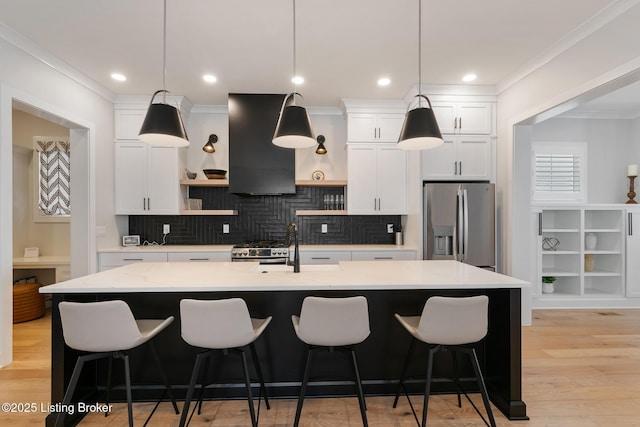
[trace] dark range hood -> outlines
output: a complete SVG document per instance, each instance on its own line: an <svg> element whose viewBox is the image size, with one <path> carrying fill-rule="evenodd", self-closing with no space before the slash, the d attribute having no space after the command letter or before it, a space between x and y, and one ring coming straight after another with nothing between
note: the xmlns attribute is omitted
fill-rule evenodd
<svg viewBox="0 0 640 427"><path fill-rule="evenodd" d="M229 122L229 192L233 193L257 195L292 194L296 193L295 182L295 150L282 148L272 144L273 135L285 94L244 94L230 93L228 100Z"/></svg>

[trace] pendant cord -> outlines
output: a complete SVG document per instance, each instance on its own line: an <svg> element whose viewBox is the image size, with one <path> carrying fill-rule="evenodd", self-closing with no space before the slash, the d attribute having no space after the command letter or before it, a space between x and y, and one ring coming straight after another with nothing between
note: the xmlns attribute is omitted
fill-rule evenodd
<svg viewBox="0 0 640 427"><path fill-rule="evenodd" d="M293 99L293 105L297 105L295 103L296 82L295 84L296 72L296 47L297 49L296 42L296 2L297 1L293 0L293 9L292 7L293 13L293 73L292 77L293 91L294 94Z"/></svg>
<svg viewBox="0 0 640 427"><path fill-rule="evenodd" d="M163 93L163 102L166 103L166 18L167 2L168 1L164 0L163 19L163 88L164 92Z"/></svg>
<svg viewBox="0 0 640 427"><path fill-rule="evenodd" d="M418 69L419 78L418 81L418 95L419 100L418 103L418 107L421 107L422 98L421 89L422 85L421 84L422 69L421 58L421 43L422 37L421 20L422 12L421 14L422 4L422 0L418 0L419 5L418 18L418 62L419 60Z"/></svg>

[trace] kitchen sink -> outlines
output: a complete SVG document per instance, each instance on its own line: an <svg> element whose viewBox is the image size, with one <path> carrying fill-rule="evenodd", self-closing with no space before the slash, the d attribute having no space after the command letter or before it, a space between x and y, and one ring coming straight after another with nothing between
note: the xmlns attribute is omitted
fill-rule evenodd
<svg viewBox="0 0 640 427"><path fill-rule="evenodd" d="M291 266L280 264L260 264L252 268L254 272L262 273L277 272L293 272L293 266ZM311 264L307 265L300 265L300 272L323 272L340 271L341 267L337 264Z"/></svg>

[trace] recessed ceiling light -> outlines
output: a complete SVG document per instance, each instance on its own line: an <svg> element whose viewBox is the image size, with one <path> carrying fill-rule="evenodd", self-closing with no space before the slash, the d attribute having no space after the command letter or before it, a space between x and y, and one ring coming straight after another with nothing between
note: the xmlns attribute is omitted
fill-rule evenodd
<svg viewBox="0 0 640 427"><path fill-rule="evenodd" d="M292 82L297 85L304 83L304 78L301 76L295 76L292 78Z"/></svg>
<svg viewBox="0 0 640 427"><path fill-rule="evenodd" d="M203 80L208 83L214 83L218 80L217 79L214 75L209 74L205 74L204 76L203 74Z"/></svg>
<svg viewBox="0 0 640 427"><path fill-rule="evenodd" d="M471 73L466 75L462 78L463 81L468 82L474 81L477 77L476 74Z"/></svg>
<svg viewBox="0 0 640 427"><path fill-rule="evenodd" d="M122 75L124 74L114 72L114 73L111 74L111 78L114 80L119 81L126 81L126 76Z"/></svg>
<svg viewBox="0 0 640 427"><path fill-rule="evenodd" d="M385 77L379 79L378 80L377 82L379 86L387 86L389 85L391 81L389 78Z"/></svg>

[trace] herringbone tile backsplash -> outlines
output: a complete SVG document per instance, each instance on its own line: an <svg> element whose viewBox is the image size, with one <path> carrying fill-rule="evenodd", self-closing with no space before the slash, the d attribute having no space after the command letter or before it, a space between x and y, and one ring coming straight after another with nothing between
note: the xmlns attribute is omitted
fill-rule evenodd
<svg viewBox="0 0 640 427"><path fill-rule="evenodd" d="M400 225L400 216L395 215L329 216L295 216L295 210L323 209L324 195L343 195L342 187L297 187L296 194L271 196L248 196L229 193L227 188L207 187L191 187L189 198L202 199L202 209L238 210L238 216L141 216L130 215L129 220L129 234L140 235L142 241L162 242L162 224L170 224L171 232L166 239L166 244L190 245L233 244L247 241L264 240L284 240L288 223L296 222L300 230L299 234L300 244L392 244L395 240L393 234L387 234L387 224ZM230 233L222 234L223 224L229 224ZM321 224L327 224L328 233L321 233Z"/></svg>

